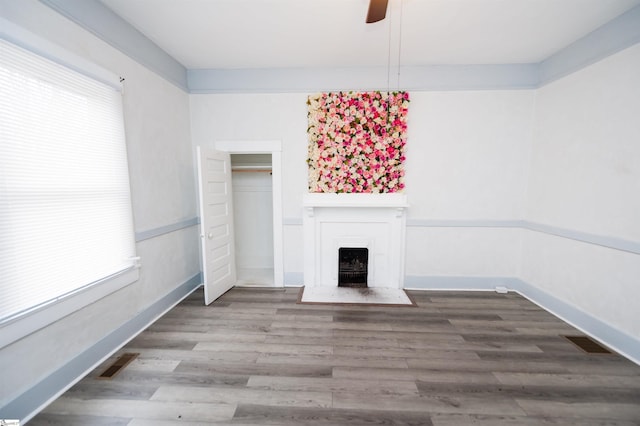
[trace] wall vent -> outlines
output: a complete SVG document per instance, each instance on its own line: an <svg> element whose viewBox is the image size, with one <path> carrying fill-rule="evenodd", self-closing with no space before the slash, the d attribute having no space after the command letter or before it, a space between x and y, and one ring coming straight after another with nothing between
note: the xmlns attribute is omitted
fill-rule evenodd
<svg viewBox="0 0 640 426"><path fill-rule="evenodd" d="M612 354L612 352L594 340L587 336L563 336L585 352L592 354Z"/></svg>
<svg viewBox="0 0 640 426"><path fill-rule="evenodd" d="M138 353L124 353L111 365L101 374L96 378L101 379L111 379L114 377L130 363L140 354Z"/></svg>

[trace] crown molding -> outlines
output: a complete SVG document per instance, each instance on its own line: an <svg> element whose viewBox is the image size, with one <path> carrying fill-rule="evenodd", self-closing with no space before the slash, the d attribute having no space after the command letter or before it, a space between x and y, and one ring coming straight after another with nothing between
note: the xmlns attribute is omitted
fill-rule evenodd
<svg viewBox="0 0 640 426"><path fill-rule="evenodd" d="M540 86L545 85L586 67L640 42L640 5L617 17L566 47L538 64L538 71L540 78Z"/></svg>
<svg viewBox="0 0 640 426"><path fill-rule="evenodd" d="M183 90L188 92L187 75L186 68L143 34L98 0L39 0L40 2L69 19L115 48Z"/></svg>
<svg viewBox="0 0 640 426"><path fill-rule="evenodd" d="M258 93L307 92L349 90L420 90L433 91L468 90L532 89L538 86L537 67L533 64L501 64L499 65L439 65L416 67L401 67L399 83L388 84L387 71L386 67L316 68L227 69L210 69L188 70L189 92L194 93Z"/></svg>

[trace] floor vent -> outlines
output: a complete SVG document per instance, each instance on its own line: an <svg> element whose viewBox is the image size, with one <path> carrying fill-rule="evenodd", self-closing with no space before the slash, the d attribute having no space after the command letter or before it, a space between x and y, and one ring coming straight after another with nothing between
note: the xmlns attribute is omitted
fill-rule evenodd
<svg viewBox="0 0 640 426"><path fill-rule="evenodd" d="M101 374L96 378L101 379L111 379L114 377L130 363L140 354L138 353L124 353L110 366Z"/></svg>
<svg viewBox="0 0 640 426"><path fill-rule="evenodd" d="M589 337L585 336L563 336L584 351L584 352L592 354L612 354L612 352Z"/></svg>

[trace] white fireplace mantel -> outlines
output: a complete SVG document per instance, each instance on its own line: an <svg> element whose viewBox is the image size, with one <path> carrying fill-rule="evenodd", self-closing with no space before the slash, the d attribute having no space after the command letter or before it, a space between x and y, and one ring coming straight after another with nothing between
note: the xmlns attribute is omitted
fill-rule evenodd
<svg viewBox="0 0 640 426"><path fill-rule="evenodd" d="M408 207L406 195L399 193L381 193L377 194L369 193L309 193L304 195L303 205L306 207L342 207L365 208L379 207L388 208L404 208Z"/></svg>
<svg viewBox="0 0 640 426"><path fill-rule="evenodd" d="M407 200L406 195L400 193L364 194L309 193L304 195L303 204L305 211L303 218L304 242L304 284L308 287L316 286L336 287L338 280L338 247L363 247L369 249L368 281L369 287L402 289L404 282L405 232Z"/></svg>

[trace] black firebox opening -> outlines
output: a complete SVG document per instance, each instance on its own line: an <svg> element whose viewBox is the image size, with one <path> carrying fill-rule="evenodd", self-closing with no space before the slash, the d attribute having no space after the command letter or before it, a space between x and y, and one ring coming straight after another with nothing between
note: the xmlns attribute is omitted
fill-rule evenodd
<svg viewBox="0 0 640 426"><path fill-rule="evenodd" d="M338 283L338 287L346 287L367 288L368 257L368 248L339 248L339 260Z"/></svg>

